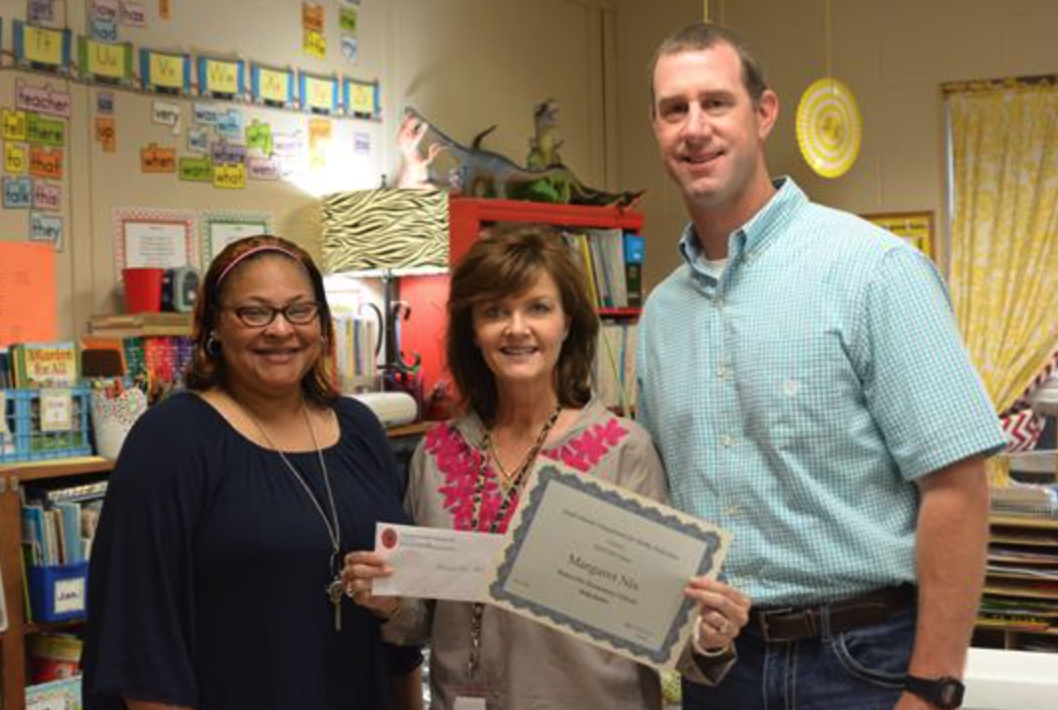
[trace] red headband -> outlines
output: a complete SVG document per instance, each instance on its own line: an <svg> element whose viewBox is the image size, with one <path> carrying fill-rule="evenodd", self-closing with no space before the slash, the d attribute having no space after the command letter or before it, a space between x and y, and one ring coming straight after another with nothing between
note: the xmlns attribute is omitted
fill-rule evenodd
<svg viewBox="0 0 1058 710"><path fill-rule="evenodd" d="M233 259L223 270L217 279L216 286L219 287L222 282L231 271L240 263L249 257L259 253L269 251L283 254L295 260L300 264L301 262L297 255L288 249L278 245L263 245L250 249Z"/></svg>

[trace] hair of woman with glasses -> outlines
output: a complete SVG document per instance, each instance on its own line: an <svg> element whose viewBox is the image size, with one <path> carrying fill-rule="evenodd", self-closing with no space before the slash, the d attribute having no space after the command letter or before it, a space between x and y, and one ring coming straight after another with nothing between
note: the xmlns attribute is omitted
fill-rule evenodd
<svg viewBox="0 0 1058 710"><path fill-rule="evenodd" d="M391 646L380 636L385 612L361 608L346 598L340 575L343 556L350 551L372 549L376 521L406 522L395 463L379 420L357 400L342 397L332 384L328 356L333 330L322 277L309 255L294 243L271 235L233 241L216 257L200 287L194 322L195 356L187 374L188 392L174 394L142 416L128 435L113 471L90 562L88 621L83 661L85 705L93 710L166 710L226 708L344 710L421 710L420 648Z"/></svg>

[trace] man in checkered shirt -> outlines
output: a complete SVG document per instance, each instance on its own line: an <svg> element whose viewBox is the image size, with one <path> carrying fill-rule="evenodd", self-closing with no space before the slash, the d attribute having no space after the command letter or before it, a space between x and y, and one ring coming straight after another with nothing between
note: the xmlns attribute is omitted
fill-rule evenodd
<svg viewBox="0 0 1058 710"><path fill-rule="evenodd" d="M650 295L641 321L639 341L639 419L654 436L668 472L673 500L680 508L729 529L734 535L724 574L755 603L749 623L735 642L739 661L718 688L684 684L684 707L740 710L957 707L961 698L961 678L985 569L988 499L984 460L1004 445L997 418L957 332L944 284L930 261L910 245L854 216L811 203L791 178L771 179L763 149L778 114L778 98L768 86L759 64L736 35L714 26L699 23L673 34L660 46L652 67L652 123L664 165L683 195L690 219L678 244L683 263Z"/></svg>

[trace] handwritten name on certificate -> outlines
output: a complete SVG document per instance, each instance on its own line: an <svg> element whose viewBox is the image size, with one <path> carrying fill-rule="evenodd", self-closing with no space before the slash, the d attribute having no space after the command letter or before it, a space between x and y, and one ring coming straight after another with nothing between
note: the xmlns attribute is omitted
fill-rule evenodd
<svg viewBox="0 0 1058 710"><path fill-rule="evenodd" d="M494 561L502 549L505 539L502 535L381 523L377 523L375 549L395 571L391 576L374 580L372 587L373 594L384 596L399 596L456 601L483 602L487 600L485 589L487 576L494 567Z"/></svg>
<svg viewBox="0 0 1058 710"><path fill-rule="evenodd" d="M522 503L509 533L509 539L488 586L489 599L496 605L613 652L659 669L673 669L689 637L697 614L696 605L682 593L692 575L716 576L727 552L730 535L714 526L597 479L564 471L553 465L541 466L531 484L522 494Z"/></svg>

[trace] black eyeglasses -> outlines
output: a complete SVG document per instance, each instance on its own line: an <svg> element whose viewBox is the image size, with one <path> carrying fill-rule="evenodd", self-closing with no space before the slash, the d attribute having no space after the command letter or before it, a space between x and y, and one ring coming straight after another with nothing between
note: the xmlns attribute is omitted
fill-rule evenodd
<svg viewBox="0 0 1058 710"><path fill-rule="evenodd" d="M320 308L320 304L314 301L299 301L288 305L282 308L276 308L262 305L244 306L233 309L234 314L245 326L253 328L262 328L271 324L280 313L291 325L309 325L317 318Z"/></svg>

